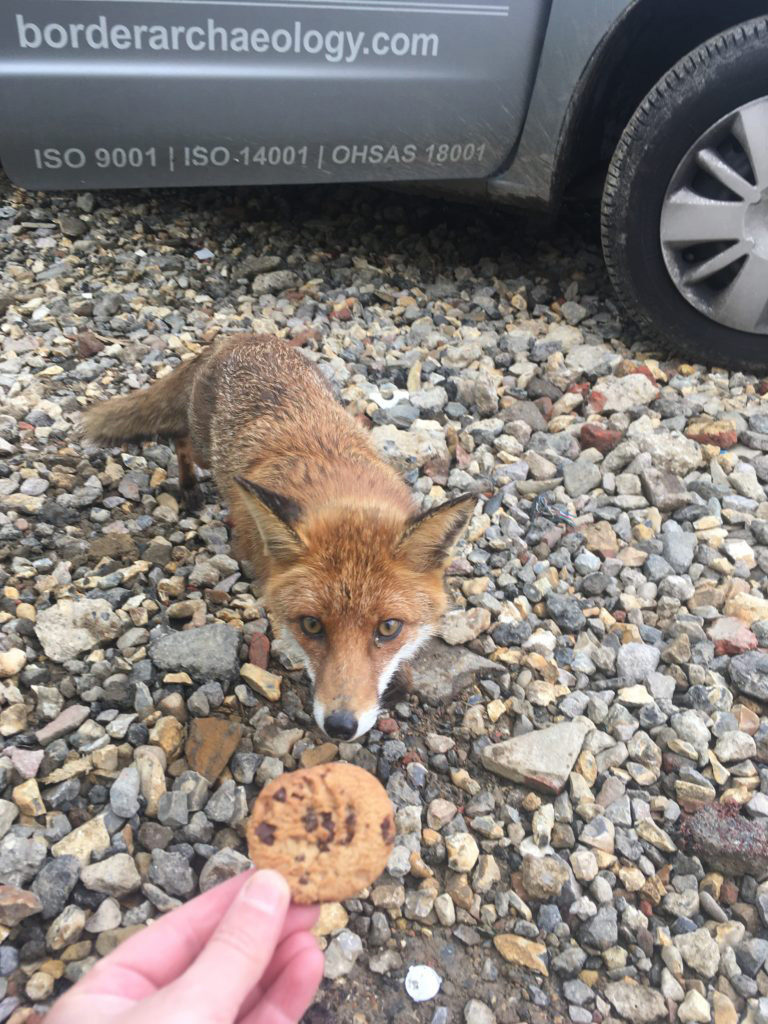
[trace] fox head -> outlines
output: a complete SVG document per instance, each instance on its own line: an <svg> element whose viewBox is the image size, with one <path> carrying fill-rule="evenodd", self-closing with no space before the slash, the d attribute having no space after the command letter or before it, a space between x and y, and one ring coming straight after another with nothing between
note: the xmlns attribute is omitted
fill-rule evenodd
<svg viewBox="0 0 768 1024"><path fill-rule="evenodd" d="M444 574L454 546L466 526L478 497L466 493L426 512L409 517L398 508L363 501L332 503L315 511L302 509L297 503L238 476L245 505L259 533L265 555L264 598L284 643L302 660L314 686L314 718L331 739L355 739L370 730L378 718L382 698L399 665L414 655L433 631L445 607Z"/></svg>

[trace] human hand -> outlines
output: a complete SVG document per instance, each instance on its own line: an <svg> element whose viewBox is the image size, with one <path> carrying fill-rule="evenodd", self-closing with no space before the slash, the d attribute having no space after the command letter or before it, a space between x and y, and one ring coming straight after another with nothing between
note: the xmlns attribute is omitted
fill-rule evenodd
<svg viewBox="0 0 768 1024"><path fill-rule="evenodd" d="M296 1024L312 1001L322 978L323 956L309 930L317 919L317 908L291 905L288 887L281 875L270 870L241 874L176 909L132 937L96 965L53 1005L45 1024L221 1024Z"/></svg>

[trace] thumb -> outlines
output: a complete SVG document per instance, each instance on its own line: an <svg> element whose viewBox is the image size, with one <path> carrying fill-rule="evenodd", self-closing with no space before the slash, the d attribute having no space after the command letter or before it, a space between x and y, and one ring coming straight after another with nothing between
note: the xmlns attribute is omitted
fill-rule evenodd
<svg viewBox="0 0 768 1024"><path fill-rule="evenodd" d="M241 889L198 957L174 983L158 994L158 1003L168 1007L164 1017L158 1005L158 1019L187 1021L235 1021L243 1002L269 966L279 941L290 902L290 893L285 879L277 872L265 870L255 873Z"/></svg>

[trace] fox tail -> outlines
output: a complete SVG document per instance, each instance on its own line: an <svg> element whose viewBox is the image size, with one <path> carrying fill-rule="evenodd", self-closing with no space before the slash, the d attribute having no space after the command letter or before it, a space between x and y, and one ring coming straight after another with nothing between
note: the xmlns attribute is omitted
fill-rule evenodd
<svg viewBox="0 0 768 1024"><path fill-rule="evenodd" d="M121 442L137 442L159 437L171 439L184 437L189 433L188 408L193 382L199 368L200 355L183 362L168 375L136 393L107 400L91 406L83 413L78 428L80 436L86 441L107 446Z"/></svg>

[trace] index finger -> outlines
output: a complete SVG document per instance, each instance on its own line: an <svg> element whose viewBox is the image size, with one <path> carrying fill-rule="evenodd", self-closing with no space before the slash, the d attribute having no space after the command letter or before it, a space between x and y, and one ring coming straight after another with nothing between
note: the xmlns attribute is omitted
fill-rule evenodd
<svg viewBox="0 0 768 1024"><path fill-rule="evenodd" d="M127 940L83 977L81 991L87 987L91 993L109 984L107 970L118 971L125 976L134 975L138 998L146 997L152 990L167 985L185 971L198 956L245 882L255 872L247 870L188 902L157 920L142 931ZM285 920L280 940L297 931L311 929L319 912L318 907L291 905Z"/></svg>

